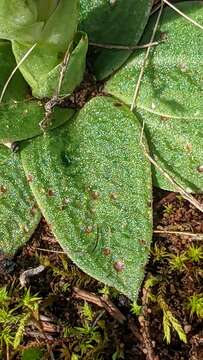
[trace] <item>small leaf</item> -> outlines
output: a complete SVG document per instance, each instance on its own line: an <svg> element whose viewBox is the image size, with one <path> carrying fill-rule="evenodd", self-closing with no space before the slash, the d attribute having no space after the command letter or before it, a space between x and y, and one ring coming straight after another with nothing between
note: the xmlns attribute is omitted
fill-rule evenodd
<svg viewBox="0 0 203 360"><path fill-rule="evenodd" d="M16 350L20 344L23 338L23 337L25 330L25 326L26 326L28 321L31 316L29 313L28 313L21 315L21 318L18 324L18 326L17 330L15 334L15 336L13 344L14 349Z"/></svg>
<svg viewBox="0 0 203 360"><path fill-rule="evenodd" d="M22 358L20 359L25 360L39 360L43 359L43 352L40 348L34 347L29 347L31 348L24 349L22 353Z"/></svg>
<svg viewBox="0 0 203 360"><path fill-rule="evenodd" d="M203 38L203 32L174 11L168 7L164 10L159 29L156 36L155 41L162 41L159 45L150 50L150 54L148 59L136 104L139 109L143 109L155 114L165 117L175 117L199 119L203 117L203 103L201 94L202 74L203 67L202 62ZM119 98L129 105L132 103L136 84L143 62L146 50L137 50L130 58L126 65L111 78L107 84L106 91ZM199 23L203 25L203 7L201 2L197 1L192 2L188 1L176 5L181 11ZM157 15L155 14L148 23L142 43L148 43L153 30Z"/></svg>
<svg viewBox="0 0 203 360"><path fill-rule="evenodd" d="M64 53L59 55L52 47L37 45L20 67L20 70L25 79L29 84L32 89L32 93L34 97L39 98L52 97L55 95L58 88L60 76L62 68ZM77 33L73 46L73 51L70 50L69 59L64 74L60 95L70 95L73 91L80 83L82 81L86 62L86 54L88 46L88 40L85 33ZM14 41L13 40L12 45L13 51L18 63L31 46Z"/></svg>
<svg viewBox="0 0 203 360"><path fill-rule="evenodd" d="M104 0L80 0L81 12L81 18L79 26L81 30L85 31L88 35L90 41L101 44L120 45L132 46L137 44L142 34L148 19L152 5L152 0L118 0L114 1ZM118 50L102 49L99 53L94 65L95 73L98 80L103 79L108 76L122 65L130 55L132 51L126 50Z"/></svg>
<svg viewBox="0 0 203 360"><path fill-rule="evenodd" d="M20 162L18 154L13 154L10 150L3 146L0 146L0 221L1 225L0 234L0 250L6 254L12 254L29 239L40 221L41 215L35 200L32 195L26 178ZM30 182L31 178L29 178Z"/></svg>
<svg viewBox="0 0 203 360"><path fill-rule="evenodd" d="M167 344L170 344L171 340L171 324L167 315L167 312L164 311L163 314L163 323L164 339L166 340Z"/></svg>
<svg viewBox="0 0 203 360"><path fill-rule="evenodd" d="M99 97L90 101L71 122L61 129L55 131L27 142L21 153L24 168L27 175L31 174L33 178L30 186L45 217L61 245L75 263L83 270L92 276L122 292L135 301L144 275L144 268L148 258L151 239L152 226L151 213L151 180L150 165L144 156L140 141L140 128L136 117L124 106L114 99Z"/></svg>

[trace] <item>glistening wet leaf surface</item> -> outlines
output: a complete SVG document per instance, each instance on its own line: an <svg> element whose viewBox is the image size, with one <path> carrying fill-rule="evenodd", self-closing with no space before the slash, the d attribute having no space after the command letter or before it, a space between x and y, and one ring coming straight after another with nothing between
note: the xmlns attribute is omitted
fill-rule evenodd
<svg viewBox="0 0 203 360"><path fill-rule="evenodd" d="M21 153L22 160L26 175L31 174L33 178L30 186L45 217L61 245L75 263L86 272L97 279L115 287L132 299L136 299L144 273L144 268L148 259L151 239L151 168L149 163L146 159L139 141L140 137L140 126L135 116L124 106L118 106L114 99L99 97L91 100L67 126L54 132L35 139L27 143ZM143 239L146 246L141 245Z"/></svg>

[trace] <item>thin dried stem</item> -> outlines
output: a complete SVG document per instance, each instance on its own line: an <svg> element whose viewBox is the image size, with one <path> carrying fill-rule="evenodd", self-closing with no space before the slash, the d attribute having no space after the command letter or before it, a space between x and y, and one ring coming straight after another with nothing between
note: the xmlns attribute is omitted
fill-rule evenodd
<svg viewBox="0 0 203 360"><path fill-rule="evenodd" d="M10 82L12 78L16 72L22 64L27 58L36 46L37 44L36 42L26 53L20 61L16 66L10 75L8 79L5 84L1 93L0 100L0 104L2 101L3 97Z"/></svg>
<svg viewBox="0 0 203 360"><path fill-rule="evenodd" d="M63 61L61 65L61 72L60 70L58 85L54 95L52 97L48 102L47 101L44 107L45 109L45 115L41 122L40 120L39 126L43 131L47 129L50 123L51 115L52 117L53 108L57 105L61 104L61 103L64 99L70 95L71 94L67 94L63 96L60 96L60 93L65 73L66 70L70 59L70 49L72 45L72 43L71 43L68 48L63 59Z"/></svg>
<svg viewBox="0 0 203 360"><path fill-rule="evenodd" d="M40 251L53 253L60 254L67 254L63 251L59 251L46 249L40 248L36 247L38 248L35 248L35 249Z"/></svg>
<svg viewBox="0 0 203 360"><path fill-rule="evenodd" d="M65 72L67 68L70 58L70 48L72 45L72 41L68 48L66 52L61 66L61 70L59 79L58 88L56 94L57 99L59 98L62 84L64 78Z"/></svg>
<svg viewBox="0 0 203 360"><path fill-rule="evenodd" d="M180 236L189 236L195 238L192 240L203 240L203 234L201 233L195 233L180 231L161 230L154 230L153 233L156 234L170 234Z"/></svg>
<svg viewBox="0 0 203 360"><path fill-rule="evenodd" d="M133 111L136 105L136 101L139 93L141 82L143 78L145 68L148 57L150 52L151 46L152 42L153 44L154 39L159 23L162 14L163 8L163 1L161 1L161 6L156 21L153 31L150 41L149 45L145 54L145 55L141 69L136 86L134 94L133 99L130 110Z"/></svg>
<svg viewBox="0 0 203 360"><path fill-rule="evenodd" d="M154 7L153 7L151 12L150 15L151 16L160 9L161 5L162 4L158 4Z"/></svg>
<svg viewBox="0 0 203 360"><path fill-rule="evenodd" d="M170 1L164 0L162 1L166 4L179 14L183 17L188 21L194 25L195 26L201 29L202 30L203 30L203 26L200 24L196 22L196 21L189 17L181 11L176 7L169 2Z"/></svg>
<svg viewBox="0 0 203 360"><path fill-rule="evenodd" d="M101 48L110 49L124 50L128 50L133 51L137 49L144 49L150 47L156 46L160 44L160 43L164 41L159 41L161 42L154 42L146 44L140 45L131 46L123 45L104 44L103 43L89 42L89 45Z"/></svg>
<svg viewBox="0 0 203 360"><path fill-rule="evenodd" d="M194 119L203 120L203 117L194 115L195 116L179 116L167 114L158 112L140 105L139 104L138 108L145 111L153 114L164 118L167 119L174 119L185 120L189 120Z"/></svg>

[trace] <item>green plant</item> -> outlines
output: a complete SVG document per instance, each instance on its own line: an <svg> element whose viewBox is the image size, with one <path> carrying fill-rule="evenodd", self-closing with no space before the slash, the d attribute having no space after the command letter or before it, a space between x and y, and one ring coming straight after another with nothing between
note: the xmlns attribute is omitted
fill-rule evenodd
<svg viewBox="0 0 203 360"><path fill-rule="evenodd" d="M199 145L202 139L202 113L200 95L200 88L202 65L200 52L201 30L169 8L161 8L158 19L156 14L151 16L146 27L151 8L151 0L115 2L80 0L81 9L79 17L79 1L53 0L9 1L0 0L0 56L0 120L3 125L0 129L1 155L0 190L0 219L3 224L0 235L0 247L7 253L13 254L31 235L39 222L42 213L63 248L75 263L90 275L123 293L135 302L144 274L145 266L148 260L152 235L152 183L165 189L179 191L202 211L201 205L187 192L202 192L202 149ZM105 83L105 95L92 99L79 111L59 107L64 96L70 95L77 85L81 82L84 71L87 48L87 34L91 45L98 46L92 65L97 80L112 75ZM195 21L201 24L203 20L202 6L199 1L178 3L177 7ZM141 44L148 44L152 39L156 45L150 50L147 64L145 60L146 49L133 50L141 37ZM176 257L169 261L174 270L184 268L185 259ZM144 74L141 86L134 87L143 68ZM15 150L18 142L19 152L13 153L5 148L5 144ZM27 82L31 88L34 99L30 97ZM153 29L157 30L154 40L152 34ZM162 16L158 27L157 21Z"/></svg>
<svg viewBox="0 0 203 360"><path fill-rule="evenodd" d="M28 348L24 350L23 349L22 356L22 360L42 360L43 358L43 351L39 348L35 347L31 347L29 348Z"/></svg>
<svg viewBox="0 0 203 360"><path fill-rule="evenodd" d="M87 321L89 320L85 320L85 322L83 326L79 327L69 328L65 329L64 333L64 337L73 337L77 339L78 342L79 340L80 345L78 351L79 355L83 358L83 356L88 354L90 357L90 355L94 356L95 359L97 351L99 348L101 350L103 346L104 348L104 343L105 339L103 339L100 330L103 330L100 326L100 322L95 326L94 327Z"/></svg>
<svg viewBox="0 0 203 360"><path fill-rule="evenodd" d="M190 314L191 316L195 314L196 314L198 318L203 318L203 294L194 294L188 299L187 308L190 312Z"/></svg>
<svg viewBox="0 0 203 360"><path fill-rule="evenodd" d="M172 271L183 271L187 269L186 264L186 263L188 259L185 252L183 252L179 254L170 254L169 257L169 266Z"/></svg>
<svg viewBox="0 0 203 360"><path fill-rule="evenodd" d="M93 312L91 308L87 302L86 301L81 309L81 313L84 317L86 319L91 322L93 319Z"/></svg>
<svg viewBox="0 0 203 360"><path fill-rule="evenodd" d="M193 245L191 245L187 250L186 255L190 261L195 262L200 262L203 258L203 248L199 246L200 247Z"/></svg>
<svg viewBox="0 0 203 360"><path fill-rule="evenodd" d="M2 352L6 347L6 354L10 353L9 352L9 348L16 349L18 348L23 338L25 332L25 328L29 321L32 319L38 320L38 312L39 304L41 299L36 296L31 294L29 289L26 290L21 298L16 298L14 293L9 294L8 290L4 287L0 289L0 305L1 303L0 311L0 341Z"/></svg>
<svg viewBox="0 0 203 360"><path fill-rule="evenodd" d="M160 291L160 287L159 289L159 292L157 297L157 301L160 307L163 312L163 324L164 338L168 344L171 342L171 331L172 329L176 331L181 341L185 342L186 344L187 340L186 335L180 323L176 318L171 311L164 298Z"/></svg>
<svg viewBox="0 0 203 360"><path fill-rule="evenodd" d="M133 302L131 306L131 313L137 316L141 314L142 312L142 306L137 304L136 302Z"/></svg>
<svg viewBox="0 0 203 360"><path fill-rule="evenodd" d="M164 246L159 246L156 244L155 243L153 250L152 248L153 262L162 260L168 256L168 254Z"/></svg>
<svg viewBox="0 0 203 360"><path fill-rule="evenodd" d="M170 344L171 340L171 332L172 330L176 332L177 333L180 340L186 343L187 341L186 334L177 318L175 317L167 303L166 298L166 292L167 280L166 278L156 277L150 276L145 282L144 286L148 293L147 296L147 302L151 301L157 303L160 309L162 310L163 314L163 319L162 321L163 325L164 339L166 340L167 344ZM152 287L153 287L157 285L157 289L156 294L152 294Z"/></svg>
<svg viewBox="0 0 203 360"><path fill-rule="evenodd" d="M163 210L164 214L165 214L169 216L173 213L174 209L174 208L173 204L166 204L168 205L164 205L164 212Z"/></svg>

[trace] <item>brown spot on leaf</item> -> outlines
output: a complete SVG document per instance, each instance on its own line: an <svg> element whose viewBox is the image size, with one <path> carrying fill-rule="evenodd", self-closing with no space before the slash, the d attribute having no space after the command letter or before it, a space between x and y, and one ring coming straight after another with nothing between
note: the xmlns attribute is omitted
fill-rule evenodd
<svg viewBox="0 0 203 360"><path fill-rule="evenodd" d="M192 151L192 144L188 143L185 145L186 150L190 152Z"/></svg>
<svg viewBox="0 0 203 360"><path fill-rule="evenodd" d="M113 264L114 268L117 272L122 272L124 270L125 266L123 262L119 260L120 261L117 261Z"/></svg>
<svg viewBox="0 0 203 360"><path fill-rule="evenodd" d="M1 185L0 188L0 193L6 193L7 192L7 188L3 185Z"/></svg>
<svg viewBox="0 0 203 360"><path fill-rule="evenodd" d="M27 179L30 184L33 180L33 176L30 174L28 174Z"/></svg>
<svg viewBox="0 0 203 360"><path fill-rule="evenodd" d="M37 206L35 205L31 208L30 212L33 217L36 213L37 211Z"/></svg>
<svg viewBox="0 0 203 360"><path fill-rule="evenodd" d="M95 200L99 198L100 195L98 191L92 191L91 193L91 197Z"/></svg>
<svg viewBox="0 0 203 360"><path fill-rule="evenodd" d="M118 198L118 194L114 192L112 192L110 193L110 197L112 200L116 200Z"/></svg>
<svg viewBox="0 0 203 360"><path fill-rule="evenodd" d="M171 119L167 116L161 115L160 118L161 121L166 121Z"/></svg>
<svg viewBox="0 0 203 360"><path fill-rule="evenodd" d="M103 248L102 253L103 251L103 255L107 256L111 254L111 249L107 247L105 248Z"/></svg>
<svg viewBox="0 0 203 360"><path fill-rule="evenodd" d="M53 190L49 189L47 192L47 195L50 196L50 197L55 195L55 194Z"/></svg>
<svg viewBox="0 0 203 360"><path fill-rule="evenodd" d="M118 102L114 102L113 105L117 107L121 107L122 105L122 103Z"/></svg>
<svg viewBox="0 0 203 360"><path fill-rule="evenodd" d="M88 234L92 233L93 229L93 227L91 225L87 227L88 228L85 228L84 232L86 232L84 233L88 235Z"/></svg>
<svg viewBox="0 0 203 360"><path fill-rule="evenodd" d="M167 33L168 32L161 32L160 35L160 39L163 41L167 40L167 36L168 38Z"/></svg>
<svg viewBox="0 0 203 360"><path fill-rule="evenodd" d="M198 172L203 173L203 165L199 165L201 166L197 167Z"/></svg>

